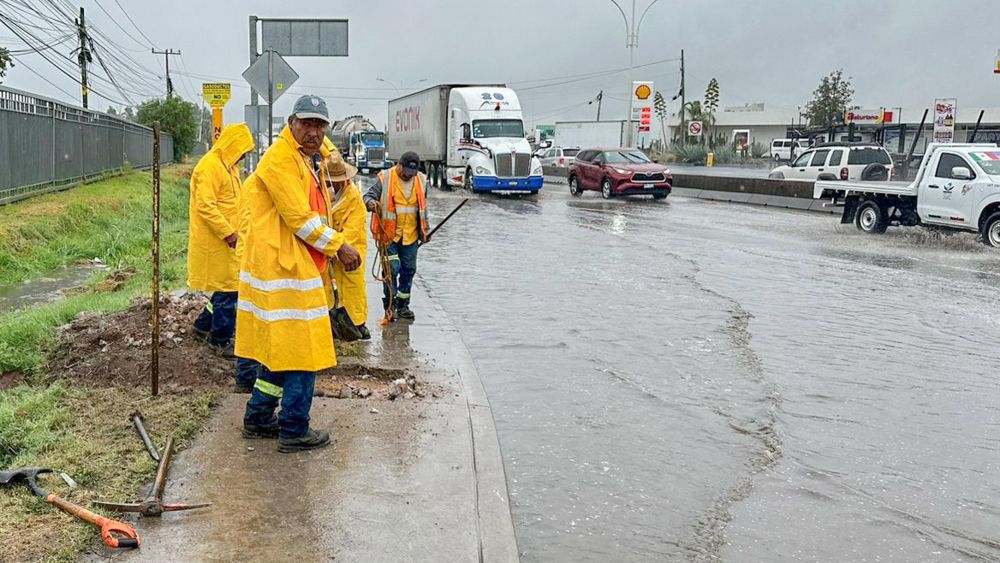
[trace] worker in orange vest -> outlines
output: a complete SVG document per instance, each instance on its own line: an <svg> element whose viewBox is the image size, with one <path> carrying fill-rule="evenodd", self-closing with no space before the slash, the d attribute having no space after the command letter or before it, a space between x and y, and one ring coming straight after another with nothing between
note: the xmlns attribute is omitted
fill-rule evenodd
<svg viewBox="0 0 1000 563"><path fill-rule="evenodd" d="M419 170L420 160L417 154L408 151L403 154L395 166L378 174L376 183L369 189L364 197L365 205L372 214L371 231L377 243L388 244L388 259L391 265L390 279L384 285L383 307L387 312L390 306L394 307L394 318L410 320L416 318L410 307L412 282L416 272L418 247L428 241L428 229L425 192L426 178Z"/></svg>

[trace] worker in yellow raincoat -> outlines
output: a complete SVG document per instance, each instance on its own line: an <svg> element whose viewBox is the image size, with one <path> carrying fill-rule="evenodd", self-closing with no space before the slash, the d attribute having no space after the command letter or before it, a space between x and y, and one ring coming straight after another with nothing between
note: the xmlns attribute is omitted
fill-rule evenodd
<svg viewBox="0 0 1000 563"><path fill-rule="evenodd" d="M209 302L194 322L193 333L206 341L221 354L232 358L233 350L240 257L236 249L238 236L238 220L237 203L241 190L241 179L238 162L255 147L252 135L246 124L240 123L225 127L211 150L202 157L194 169L190 182L188 260L188 286L195 290L213 292Z"/></svg>
<svg viewBox="0 0 1000 563"><path fill-rule="evenodd" d="M331 440L327 432L310 429L309 420L316 371L337 365L328 312L330 305L323 275L329 258L336 257L349 272L361 266L360 254L329 223L330 203L325 181L327 169L320 165L329 154L322 144L330 119L326 104L320 97L306 95L297 99L287 125L264 155L253 176L246 183L245 203L248 222L246 248L241 267L237 310L236 355L260 362L261 368L245 412L243 434L247 438L278 438L278 451L291 452L327 446ZM275 417L279 401L282 410Z"/></svg>
<svg viewBox="0 0 1000 563"><path fill-rule="evenodd" d="M359 252L364 265L367 246L366 209L359 189L351 179L358 173L357 168L346 162L336 153L327 160L327 184L329 188L332 206L331 213L331 226L344 235L346 241ZM367 340L371 338L370 332L366 326L368 312L365 267L352 271L346 271L343 264L338 261L332 264L338 299L338 308L333 314L335 318L334 327L335 333L338 325L335 319L340 319L352 325L361 339Z"/></svg>

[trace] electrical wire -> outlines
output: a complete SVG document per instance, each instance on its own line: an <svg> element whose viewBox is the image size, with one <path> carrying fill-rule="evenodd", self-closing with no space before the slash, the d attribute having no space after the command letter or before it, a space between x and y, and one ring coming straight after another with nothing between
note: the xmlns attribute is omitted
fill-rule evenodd
<svg viewBox="0 0 1000 563"><path fill-rule="evenodd" d="M114 0L116 4L122 12L126 17L132 24L142 37L145 38L151 48L156 48L156 46L143 32L120 3L119 0Z"/></svg>

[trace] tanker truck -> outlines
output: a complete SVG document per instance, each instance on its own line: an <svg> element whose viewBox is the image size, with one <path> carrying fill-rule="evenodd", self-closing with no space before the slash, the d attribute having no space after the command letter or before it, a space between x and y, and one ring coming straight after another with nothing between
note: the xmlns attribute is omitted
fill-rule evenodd
<svg viewBox="0 0 1000 563"><path fill-rule="evenodd" d="M534 156L525 135L521 109L516 92L502 84L488 85L465 85L450 84L436 86L388 101L387 147L391 156L398 159L403 152L413 151L420 157L431 184L440 187L460 187L473 192L536 194L542 187L544 179L540 161Z"/></svg>
<svg viewBox="0 0 1000 563"><path fill-rule="evenodd" d="M362 173L381 170L387 167L385 155L385 134L377 129L372 122L360 115L354 115L335 121L331 128L330 139L341 153L345 160L360 169Z"/></svg>

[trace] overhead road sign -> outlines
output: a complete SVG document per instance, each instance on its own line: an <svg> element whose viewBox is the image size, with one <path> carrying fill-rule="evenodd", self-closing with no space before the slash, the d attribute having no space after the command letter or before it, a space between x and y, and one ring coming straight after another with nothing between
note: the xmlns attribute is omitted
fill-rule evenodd
<svg viewBox="0 0 1000 563"><path fill-rule="evenodd" d="M261 19L261 51L271 49L284 56L348 56L348 20L344 19Z"/></svg>

